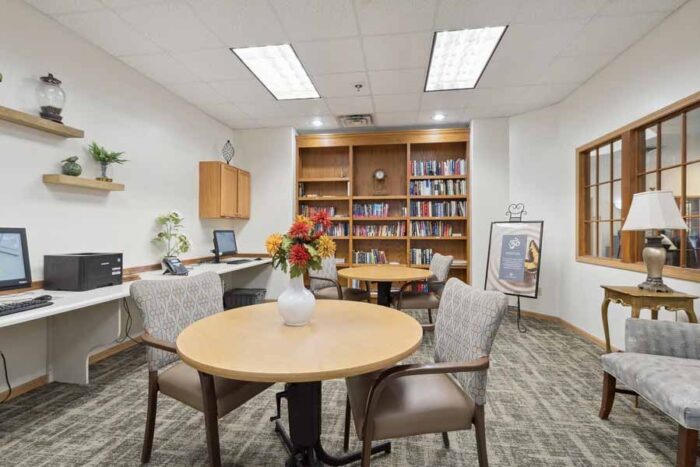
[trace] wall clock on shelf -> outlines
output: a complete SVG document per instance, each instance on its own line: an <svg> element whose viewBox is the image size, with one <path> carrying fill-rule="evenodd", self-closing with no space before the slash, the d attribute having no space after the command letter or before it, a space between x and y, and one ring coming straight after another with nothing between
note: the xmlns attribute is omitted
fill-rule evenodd
<svg viewBox="0 0 700 467"><path fill-rule="evenodd" d="M386 190L385 188L386 184L386 174L384 170L380 168L381 169L376 169L373 173L373 190L375 195L385 194Z"/></svg>

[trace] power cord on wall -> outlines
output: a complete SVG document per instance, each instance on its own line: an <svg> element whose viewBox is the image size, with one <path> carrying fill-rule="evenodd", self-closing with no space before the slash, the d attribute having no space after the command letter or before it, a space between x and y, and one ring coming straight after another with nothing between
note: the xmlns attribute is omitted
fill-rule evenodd
<svg viewBox="0 0 700 467"><path fill-rule="evenodd" d="M3 403L7 401L11 396L12 392L12 388L9 380L9 376L7 368L7 364L6 359L2 351L0 351L0 357L2 360L5 378L6 386L7 384L8 391L6 395L0 403Z"/></svg>
<svg viewBox="0 0 700 467"><path fill-rule="evenodd" d="M127 298L122 299L123 306L127 314L127 317L125 325L125 334L123 338L119 338L114 342L120 343L125 342L128 338L132 341L137 344L142 344L130 336L130 332L133 324L133 319L130 310Z"/></svg>

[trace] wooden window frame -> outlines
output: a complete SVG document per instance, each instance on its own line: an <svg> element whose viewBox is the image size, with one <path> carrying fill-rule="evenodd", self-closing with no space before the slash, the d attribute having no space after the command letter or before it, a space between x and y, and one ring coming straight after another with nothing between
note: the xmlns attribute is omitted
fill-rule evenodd
<svg viewBox="0 0 700 467"><path fill-rule="evenodd" d="M689 96L592 141L576 149L576 178L577 182L576 199L576 261L583 263L634 271L645 272L646 268L641 261L641 250L644 240L642 232L622 232L620 243L620 258L613 258L594 256L586 253L587 228L586 215L586 194L588 166L588 155L590 151L619 139L622 141L621 177L622 219L626 218L634 193L639 191L638 176L640 143L646 129L650 127L700 107L700 91ZM687 152L686 141L686 116L682 120L681 163L677 165L682 168L682 180L681 213L686 220L685 213ZM700 282L700 269L692 269L667 265L664 269L664 275L668 277ZM680 249L681 265L685 262L686 235L682 235ZM661 156L657 154L657 169ZM661 172L657 171L657 180ZM612 174L610 191L612 192ZM613 156L611 151L611 168ZM611 247L614 242L611 236Z"/></svg>

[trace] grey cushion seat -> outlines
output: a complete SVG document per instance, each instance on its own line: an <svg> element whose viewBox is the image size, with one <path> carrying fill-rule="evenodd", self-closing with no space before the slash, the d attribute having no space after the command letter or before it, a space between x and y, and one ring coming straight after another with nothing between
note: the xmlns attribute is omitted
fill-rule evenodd
<svg viewBox="0 0 700 467"><path fill-rule="evenodd" d="M439 309L440 298L433 292L428 293L418 292L405 292L402 294L401 305L401 309ZM393 294L393 298L394 300L398 299L398 294Z"/></svg>
<svg viewBox="0 0 700 467"><path fill-rule="evenodd" d="M342 287L341 286L344 300L357 301L364 301L369 298L369 294L366 290L346 287ZM331 286L318 289L312 292L317 299L332 299L336 300L339 299L336 286Z"/></svg>
<svg viewBox="0 0 700 467"><path fill-rule="evenodd" d="M184 363L178 362L158 375L158 385L161 392L182 402L200 411L204 411L200 379L197 371ZM217 415L220 417L240 406L270 386L268 383L255 383L214 377L214 381L217 404Z"/></svg>
<svg viewBox="0 0 700 467"><path fill-rule="evenodd" d="M475 408L472 400L452 376L445 373L408 376L393 380L381 394L374 413L374 440L388 439L437 432L470 429ZM365 408L370 390L381 371L349 378L346 380L351 407ZM361 440L365 414L364 410L353 410L354 425Z"/></svg>
<svg viewBox="0 0 700 467"><path fill-rule="evenodd" d="M604 371L610 374L673 418L678 423L688 428L696 430L700 429L700 360L667 356L628 352L619 352L602 355L601 360Z"/></svg>

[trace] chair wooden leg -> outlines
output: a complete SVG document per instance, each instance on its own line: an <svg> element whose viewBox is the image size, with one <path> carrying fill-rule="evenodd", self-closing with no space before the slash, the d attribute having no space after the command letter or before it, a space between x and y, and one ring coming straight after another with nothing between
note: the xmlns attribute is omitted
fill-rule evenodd
<svg viewBox="0 0 700 467"><path fill-rule="evenodd" d="M677 467L695 467L698 453L698 431L689 429L679 425L678 436Z"/></svg>
<svg viewBox="0 0 700 467"><path fill-rule="evenodd" d="M488 467L485 426L485 414L483 405L476 405L474 419L475 433L477 448L478 459L480 467Z"/></svg>
<svg viewBox="0 0 700 467"><path fill-rule="evenodd" d="M442 434L443 444L446 450L450 448L450 443L449 436L447 432L443 432Z"/></svg>
<svg viewBox="0 0 700 467"><path fill-rule="evenodd" d="M221 465L218 426L218 416L217 403L214 384L214 380L213 376L205 373L199 372L200 381L202 390L204 413L206 432L207 443L210 465L213 467L220 467Z"/></svg>
<svg viewBox="0 0 700 467"><path fill-rule="evenodd" d="M344 423L344 439L343 448L346 453L349 449L350 423L351 408L350 405L349 396L346 396L345 422Z"/></svg>
<svg viewBox="0 0 700 467"><path fill-rule="evenodd" d="M158 378L158 371L149 371L148 396L146 422L143 447L142 446L141 463L149 463L151 458L155 426L157 407L158 386L157 382Z"/></svg>
<svg viewBox="0 0 700 467"><path fill-rule="evenodd" d="M433 323L432 314L432 310L430 309L428 309L428 314L429 324L432 324Z"/></svg>
<svg viewBox="0 0 700 467"><path fill-rule="evenodd" d="M362 443L362 450L361 467L369 467L371 460L371 453L372 443L371 439L364 439Z"/></svg>
<svg viewBox="0 0 700 467"><path fill-rule="evenodd" d="M610 412L612 408L614 402L616 391L616 380L613 376L606 372L604 372L603 386L603 390L600 410L599 417L604 420L607 420Z"/></svg>

